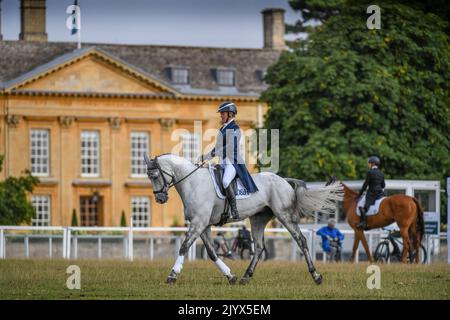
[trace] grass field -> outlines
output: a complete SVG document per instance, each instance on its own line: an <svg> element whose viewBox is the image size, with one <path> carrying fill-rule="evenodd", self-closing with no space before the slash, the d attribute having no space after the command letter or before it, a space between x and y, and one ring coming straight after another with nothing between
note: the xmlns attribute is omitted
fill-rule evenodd
<svg viewBox="0 0 450 320"><path fill-rule="evenodd" d="M103 261L81 260L76 261L54 260L1 260L0 265L0 299L445 299L450 300L450 267L445 264L434 264L430 266L418 265L379 265L381 269L381 289L369 290L366 285L367 278L366 269L369 264L325 264L317 263L316 267L324 278L323 285L316 286L306 270L306 264L302 262L293 263L287 262L261 262L252 280L248 285L230 285L210 261L185 262L183 271L175 285L168 285L164 282L174 261L137 261L133 262L109 260ZM66 268L72 264L78 265L81 270L81 290L69 290L66 286L67 275ZM235 274L241 276L245 270L247 263L238 261L226 261Z"/></svg>

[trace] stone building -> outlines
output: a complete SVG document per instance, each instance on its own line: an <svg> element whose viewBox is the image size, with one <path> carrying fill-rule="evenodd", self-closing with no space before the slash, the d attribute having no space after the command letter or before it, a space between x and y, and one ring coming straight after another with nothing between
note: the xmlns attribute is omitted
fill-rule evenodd
<svg viewBox="0 0 450 320"><path fill-rule="evenodd" d="M172 151L175 145L182 144L182 155L195 161L197 144L206 142L193 132L194 121L201 121L203 129L220 127L216 109L221 102L232 99L239 107L239 124L244 130L261 124L267 106L258 98L266 86L263 77L268 67L276 61L284 47L284 21L282 8L263 10L264 48L250 49L85 43L79 51L74 43L48 42L45 24L45 0L21 0L21 30L18 41L5 41L0 39L0 154L5 156L4 166L0 179L18 175L25 169L30 169L41 181L30 198L37 212L33 225L70 225L73 209L77 214L80 225L119 226L123 211L127 220L132 216L134 226L168 226L183 223L181 200L173 189L170 193L171 200L163 206L155 203L142 158L143 154L156 155ZM172 135L175 129L186 129L176 142Z"/></svg>

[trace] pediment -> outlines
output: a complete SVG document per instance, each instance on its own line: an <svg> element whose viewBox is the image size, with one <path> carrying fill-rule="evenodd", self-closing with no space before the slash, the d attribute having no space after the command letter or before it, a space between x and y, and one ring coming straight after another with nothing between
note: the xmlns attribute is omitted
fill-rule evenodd
<svg viewBox="0 0 450 320"><path fill-rule="evenodd" d="M134 94L149 94L172 93L176 94L175 90L163 82L128 65L105 54L94 49L77 57L48 66L49 68L42 67L37 69L22 77L10 86L9 90L13 90L17 92L24 91L65 92L80 93Z"/></svg>

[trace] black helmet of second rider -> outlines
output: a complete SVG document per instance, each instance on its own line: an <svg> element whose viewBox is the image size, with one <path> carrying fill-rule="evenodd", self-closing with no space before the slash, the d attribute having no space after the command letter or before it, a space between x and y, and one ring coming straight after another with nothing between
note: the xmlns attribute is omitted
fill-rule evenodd
<svg viewBox="0 0 450 320"><path fill-rule="evenodd" d="M376 156L372 156L368 158L368 164L372 164L378 166L380 166L380 162L381 163L379 158Z"/></svg>

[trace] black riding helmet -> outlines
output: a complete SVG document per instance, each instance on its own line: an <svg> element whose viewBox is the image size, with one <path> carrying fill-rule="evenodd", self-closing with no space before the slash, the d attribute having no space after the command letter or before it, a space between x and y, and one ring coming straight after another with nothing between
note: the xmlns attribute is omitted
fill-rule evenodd
<svg viewBox="0 0 450 320"><path fill-rule="evenodd" d="M369 156L368 162L369 164L373 164L377 166L381 165L380 164L380 159L376 156L371 156L370 158Z"/></svg>

